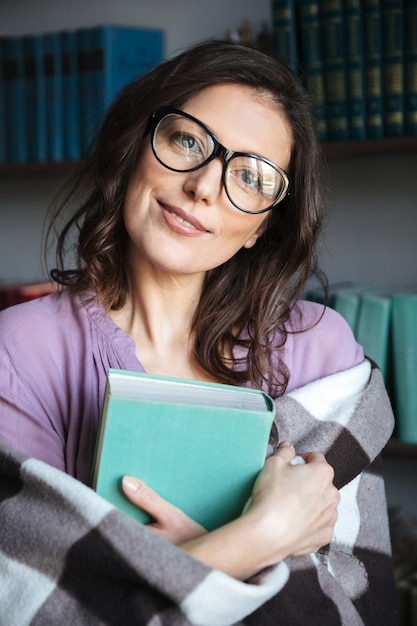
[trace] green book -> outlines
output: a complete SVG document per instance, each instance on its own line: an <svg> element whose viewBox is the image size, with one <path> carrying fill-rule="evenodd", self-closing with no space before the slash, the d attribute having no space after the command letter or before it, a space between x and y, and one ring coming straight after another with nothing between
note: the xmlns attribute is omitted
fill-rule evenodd
<svg viewBox="0 0 417 626"><path fill-rule="evenodd" d="M296 17L295 0L272 0L271 8L272 16L272 40L273 52L275 56L286 63L297 76L299 69L297 33Z"/></svg>
<svg viewBox="0 0 417 626"><path fill-rule="evenodd" d="M403 6L402 0L385 0L382 4L383 60L383 83L384 105L384 127L386 136L402 136L404 132L404 34Z"/></svg>
<svg viewBox="0 0 417 626"><path fill-rule="evenodd" d="M417 443L417 292L399 293L394 295L392 300L393 332L393 366L395 393L395 411L396 415L398 440L408 443Z"/></svg>
<svg viewBox="0 0 417 626"><path fill-rule="evenodd" d="M365 76L365 82L367 121L367 138L380 138L384 136L383 88L382 61L382 24L380 0L364 0L363 4L364 18Z"/></svg>
<svg viewBox="0 0 417 626"><path fill-rule="evenodd" d="M126 513L143 523L150 522L149 516L129 501L121 490L121 480L124 475L132 475L144 481L166 499L209 530L216 528L239 516L251 494L254 482L264 463L275 410L272 399L261 391L221 384L186 380L111 369L109 371L98 436L91 484L96 491Z"/></svg>
<svg viewBox="0 0 417 626"><path fill-rule="evenodd" d="M381 370L386 384L388 384L390 349L391 307L391 298L389 295L365 292L361 296L361 300L358 318L356 324L356 340L362 345L365 355L369 357L375 361Z"/></svg>
<svg viewBox="0 0 417 626"><path fill-rule="evenodd" d="M417 135L417 0L407 0L404 7L404 61L405 111L405 130L406 134Z"/></svg>
<svg viewBox="0 0 417 626"><path fill-rule="evenodd" d="M349 115L350 139L364 139L366 136L366 108L364 46L363 0L345 0L344 6L345 12L345 31L347 55L347 90L349 105Z"/></svg>
<svg viewBox="0 0 417 626"><path fill-rule="evenodd" d="M354 286L337 290L334 294L333 304L333 308L344 317L354 334L356 335L357 325L361 303L361 294L363 290L364 286Z"/></svg>

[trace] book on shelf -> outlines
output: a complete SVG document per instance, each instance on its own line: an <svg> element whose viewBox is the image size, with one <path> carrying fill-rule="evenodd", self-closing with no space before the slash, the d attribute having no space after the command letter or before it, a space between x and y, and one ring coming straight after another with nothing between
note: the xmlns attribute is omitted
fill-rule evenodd
<svg viewBox="0 0 417 626"><path fill-rule="evenodd" d="M319 5L319 0L299 0L298 8L299 14L299 32L300 52L303 77L309 92L313 97L318 130L319 139L323 141L327 138L327 122L323 68L322 47L322 38Z"/></svg>
<svg viewBox="0 0 417 626"><path fill-rule="evenodd" d="M346 49L343 4L343 0L320 0L320 9L322 29L322 47L327 118L327 138L332 141L341 141L349 139L349 115L347 85L346 58Z"/></svg>
<svg viewBox="0 0 417 626"><path fill-rule="evenodd" d="M291 68L295 75L299 75L299 60L296 9L296 0L272 0L272 45L274 56L282 60Z"/></svg>
<svg viewBox="0 0 417 626"><path fill-rule="evenodd" d="M43 162L48 159L47 132L46 89L45 83L44 64L44 53L43 38L36 35L23 35L22 40L24 60L25 97L24 108L26 119L26 123L27 133L26 137L27 147L27 160L30 162Z"/></svg>
<svg viewBox="0 0 417 626"><path fill-rule="evenodd" d="M6 164L8 160L7 147L6 117L6 109L5 86L5 79L4 81L5 72L3 42L0 37L0 165Z"/></svg>
<svg viewBox="0 0 417 626"><path fill-rule="evenodd" d="M60 34L57 32L43 34L44 46L44 66L46 97L47 119L47 139L48 161L62 161L64 156L63 135L63 89L62 60Z"/></svg>
<svg viewBox="0 0 417 626"><path fill-rule="evenodd" d="M16 36L5 36L0 39L3 50L3 59L4 63L3 72L5 101L7 149L8 162L19 164L27 162L27 143L26 139L27 131L26 125L25 104L24 63L22 41L20 37Z"/></svg>
<svg viewBox="0 0 417 626"><path fill-rule="evenodd" d="M404 87L405 91L404 96L404 101L405 117L404 121L406 134L417 135L417 0L406 0L404 7Z"/></svg>
<svg viewBox="0 0 417 626"><path fill-rule="evenodd" d="M397 437L401 442L417 444L417 292L411 291L396 292L392 298L392 322L393 344L393 370L395 393L395 406Z"/></svg>
<svg viewBox="0 0 417 626"><path fill-rule="evenodd" d="M260 391L216 383L200 382L112 369L108 372L107 384L97 440L91 483L92 487L101 495L123 511L144 524L150 521L149 515L131 503L121 491L121 480L124 475L132 475L144 481L166 499L209 530L223 525L241 514L251 494L254 482L264 463L274 412L274 403L268 395Z"/></svg>
<svg viewBox="0 0 417 626"><path fill-rule="evenodd" d="M401 136L404 132L404 74L403 70L404 38L403 5L403 0L384 0L381 4L382 15L383 49L383 85L384 117L384 136Z"/></svg>
<svg viewBox="0 0 417 626"><path fill-rule="evenodd" d="M80 117L79 108L80 106L79 97L78 56L77 49L77 41L76 32L72 30L65 30L60 32L62 61L61 60L62 76L63 136L63 148L65 160L76 160L81 155L80 140L80 130L79 125Z"/></svg>
<svg viewBox="0 0 417 626"><path fill-rule="evenodd" d="M358 321L361 303L361 296L363 291L366 287L362 285L354 285L335 289L333 293L332 306L340 315L342 315L349 325L353 333L356 335Z"/></svg>
<svg viewBox="0 0 417 626"><path fill-rule="evenodd" d="M365 290L360 297L360 305L356 323L356 330L355 335L358 343L362 345L365 354L376 362L382 372L387 388L391 386L390 374L391 352L391 315L392 299L389 291L369 290Z"/></svg>
<svg viewBox="0 0 417 626"><path fill-rule="evenodd" d="M346 56L347 86L349 121L349 135L351 139L364 139L366 136L366 104L365 81L364 33L363 6L363 0L344 0L344 6L345 12L344 16L345 28Z"/></svg>
<svg viewBox="0 0 417 626"><path fill-rule="evenodd" d="M88 146L95 134L104 116L106 110L120 90L133 80L150 70L163 60L163 35L161 30L111 25L80 29L79 34L80 60L79 68L80 76L80 89L82 128L82 145L84 149Z"/></svg>
<svg viewBox="0 0 417 626"><path fill-rule="evenodd" d="M384 137L383 87L382 50L383 46L382 35L382 21L380 0L363 0L365 45L364 44L365 64L366 116L367 137L372 139L377 138Z"/></svg>

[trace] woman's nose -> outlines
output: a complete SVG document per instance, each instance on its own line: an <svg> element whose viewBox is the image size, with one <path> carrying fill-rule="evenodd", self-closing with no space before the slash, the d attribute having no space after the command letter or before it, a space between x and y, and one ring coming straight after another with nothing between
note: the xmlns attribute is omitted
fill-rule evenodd
<svg viewBox="0 0 417 626"><path fill-rule="evenodd" d="M223 191L223 184L222 180L223 172L223 162L221 158L215 158L206 165L194 171L185 174L186 178L183 186L184 190L187 194L191 194L196 202L205 202L210 205L215 202Z"/></svg>

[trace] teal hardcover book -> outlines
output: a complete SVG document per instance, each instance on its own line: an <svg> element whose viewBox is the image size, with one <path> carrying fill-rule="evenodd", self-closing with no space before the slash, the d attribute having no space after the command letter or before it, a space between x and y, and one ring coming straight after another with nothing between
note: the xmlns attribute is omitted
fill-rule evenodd
<svg viewBox="0 0 417 626"><path fill-rule="evenodd" d="M260 391L214 383L199 382L111 369L109 373L97 443L91 484L96 491L126 513L143 523L150 522L149 516L126 498L121 489L121 480L124 475L133 475L147 483L162 496L209 530L219 527L240 515L251 493L255 479L264 464L269 437L275 411L272 398Z"/></svg>
<svg viewBox="0 0 417 626"><path fill-rule="evenodd" d="M394 294L392 301L393 331L393 366L395 393L395 409L398 440L408 443L417 443L417 293L407 292Z"/></svg>
<svg viewBox="0 0 417 626"><path fill-rule="evenodd" d="M271 11L272 9L272 42L274 55L288 65L297 76L299 72L297 30L297 20L296 15L295 0L272 0Z"/></svg>
<svg viewBox="0 0 417 626"><path fill-rule="evenodd" d="M361 297L361 301L359 313L356 325L356 339L363 347L365 355L369 357L375 361L381 370L386 384L390 382L388 378L389 370L391 335L391 317L392 299L390 295L376 292L364 292Z"/></svg>

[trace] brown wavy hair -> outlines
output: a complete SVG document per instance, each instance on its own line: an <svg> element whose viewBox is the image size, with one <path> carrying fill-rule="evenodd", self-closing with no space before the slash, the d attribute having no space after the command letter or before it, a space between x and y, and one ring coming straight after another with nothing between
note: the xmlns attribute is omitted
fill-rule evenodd
<svg viewBox="0 0 417 626"><path fill-rule="evenodd" d="M265 382L274 396L284 393L290 375L283 361L273 369L271 356L287 340L285 326L295 302L301 297L306 282L312 273L317 273L315 247L322 220L321 172L322 166L314 115L309 95L288 67L275 59L247 46L218 40L204 42L186 50L125 87L109 109L90 151L75 170L52 207L52 220L47 239L57 231L57 267L50 272L53 280L75 292L92 289L106 310L121 308L127 300L129 286L125 262L127 236L123 220L123 206L126 189L138 158L150 117L162 105L182 106L194 95L206 87L220 83L242 84L271 97L288 121L293 133L293 147L289 166L290 194L268 215L268 227L252 249L243 248L224 264L207 272L204 288L194 318L192 331L195 338L195 359L208 374L228 384L242 384L248 381L257 388ZM229 357L237 346L244 348L245 358ZM64 219L62 229L57 225Z"/></svg>

